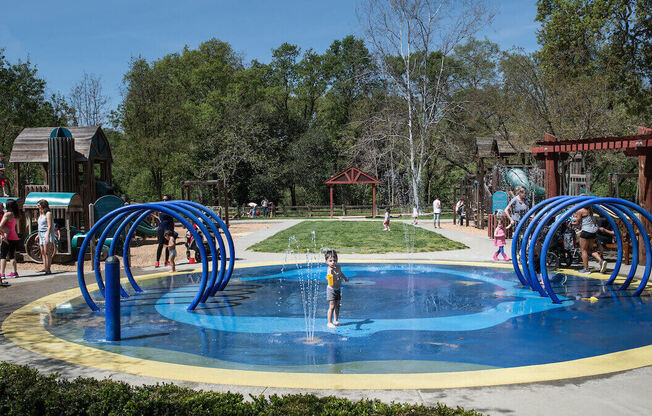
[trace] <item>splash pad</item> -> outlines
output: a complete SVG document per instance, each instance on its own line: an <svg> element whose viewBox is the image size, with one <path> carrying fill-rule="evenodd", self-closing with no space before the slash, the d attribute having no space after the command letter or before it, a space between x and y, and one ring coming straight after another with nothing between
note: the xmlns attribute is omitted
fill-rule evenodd
<svg viewBox="0 0 652 416"><path fill-rule="evenodd" d="M343 289L341 328L326 328L325 280L319 270L314 273L319 292L313 342L306 342L305 320L301 295L300 272L285 264L235 268L230 285L191 312L187 307L202 279L198 270L188 274L140 276L138 283L145 291L132 293L122 304L123 339L118 342L103 341L103 313L90 311L77 290L52 295L21 308L6 320L3 328L14 343L38 353L77 364L147 376L209 383L307 388L374 389L438 388L519 383L603 374L652 364L652 305L646 293L640 297L605 286L601 280L576 276L569 272L567 282L554 288L561 301L559 305L520 285L512 269L478 264L391 262L342 263L343 272L352 279ZM41 310L41 305L53 305L49 312ZM89 287L93 295L98 295L98 288Z"/></svg>

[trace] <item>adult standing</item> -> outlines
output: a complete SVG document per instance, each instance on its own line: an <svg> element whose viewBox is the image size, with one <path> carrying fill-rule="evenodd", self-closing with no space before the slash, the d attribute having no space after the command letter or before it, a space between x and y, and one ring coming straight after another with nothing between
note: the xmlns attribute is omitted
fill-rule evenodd
<svg viewBox="0 0 652 416"><path fill-rule="evenodd" d="M6 205L7 211L3 216L0 222L0 230L3 234L2 241L0 245L0 283L5 276L6 266L7 259L12 262L13 272L6 277L18 277L17 268L15 257L15 253L19 243L19 238L16 229L16 221L19 216L19 211L17 202L13 199L8 200Z"/></svg>
<svg viewBox="0 0 652 416"><path fill-rule="evenodd" d="M48 201L42 198L37 204L39 211L39 216L37 221L38 227L39 246L40 248L43 264L43 269L39 271L47 274L51 274L51 260L50 253L54 253L54 244L56 239L52 213L50 210Z"/></svg>
<svg viewBox="0 0 652 416"><path fill-rule="evenodd" d="M434 201L433 202L433 220L434 228L441 228L440 222L441 208L441 203L438 197L439 196L436 196Z"/></svg>
<svg viewBox="0 0 652 416"><path fill-rule="evenodd" d="M263 212L263 216L268 216L268 200L265 198L264 197L261 203L262 208Z"/></svg>
<svg viewBox="0 0 652 416"><path fill-rule="evenodd" d="M589 256L593 256L600 264L600 272L605 273L607 264L603 259L594 249L595 241L598 228L593 218L593 211L589 206L578 210L574 215L573 224L580 226L580 247L583 264L583 268L578 272L587 274L591 272L588 265Z"/></svg>
<svg viewBox="0 0 652 416"><path fill-rule="evenodd" d="M7 198L8 195L6 191L6 167L4 161L4 154L0 152L0 185L2 188L3 196Z"/></svg>
<svg viewBox="0 0 652 416"><path fill-rule="evenodd" d="M169 255L168 242L164 235L166 230L174 231L174 218L170 215L160 211L158 215L154 215L159 221L157 232L158 245L157 249L155 267L159 267L159 262L162 252L164 245L165 247L165 264L169 265L168 259ZM170 195L166 194L162 197L164 202L170 201L172 199Z"/></svg>
<svg viewBox="0 0 652 416"><path fill-rule="evenodd" d="M508 204L504 211L510 221L510 228L515 229L518 223L522 220L524 215L529 209L528 203L525 198L526 194L526 189L523 187L519 187L517 190L517 194Z"/></svg>

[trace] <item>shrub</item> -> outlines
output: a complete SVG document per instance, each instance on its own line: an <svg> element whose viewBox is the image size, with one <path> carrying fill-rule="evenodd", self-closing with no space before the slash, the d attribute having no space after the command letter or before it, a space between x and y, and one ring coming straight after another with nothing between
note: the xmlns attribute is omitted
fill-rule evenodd
<svg viewBox="0 0 652 416"><path fill-rule="evenodd" d="M262 415L278 416L295 415L381 415L385 416L474 415L478 413L460 408L453 409L439 403L434 407L394 403L386 404L376 400L361 400L356 402L332 396L321 398L311 394L281 395L251 397L252 401L246 402L241 394L199 391L170 384L147 385L134 387L122 382L89 378L63 379L56 375L43 375L33 368L1 362L0 367L0 415L7 415L149 415L153 416L176 415L190 415L194 416L213 415L255 416Z"/></svg>

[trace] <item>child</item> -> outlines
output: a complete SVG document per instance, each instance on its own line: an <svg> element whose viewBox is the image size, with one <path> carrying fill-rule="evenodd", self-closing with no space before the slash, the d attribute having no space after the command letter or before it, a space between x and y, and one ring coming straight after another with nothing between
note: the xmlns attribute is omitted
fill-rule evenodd
<svg viewBox="0 0 652 416"><path fill-rule="evenodd" d="M386 231L390 231L390 207L386 208L383 224L385 232Z"/></svg>
<svg viewBox="0 0 652 416"><path fill-rule="evenodd" d="M418 225L418 210L416 206L414 206L413 209L413 215L412 213L413 219L413 225Z"/></svg>
<svg viewBox="0 0 652 416"><path fill-rule="evenodd" d="M7 198L8 195L6 191L6 178L5 174L6 168L4 161L4 154L0 152L0 185L2 188L3 196Z"/></svg>
<svg viewBox="0 0 652 416"><path fill-rule="evenodd" d="M169 256L168 261L171 267L171 272L176 272L175 259L177 253L176 250L176 241L177 233L171 230L166 230L164 233L164 238L168 241L167 247L169 251Z"/></svg>
<svg viewBox="0 0 652 416"><path fill-rule="evenodd" d="M328 266L327 276L326 277L328 281L327 294L327 299L329 302L329 307L327 315L328 327L333 328L340 325L338 319L341 297L341 292L340 288L342 279L348 282L349 279L342 273L341 268L337 263L338 259L337 254L335 250L327 250L325 254L325 259Z"/></svg>
<svg viewBox="0 0 652 416"><path fill-rule="evenodd" d="M493 260L498 262L498 255L502 254L504 261L511 261L511 259L507 257L504 251L504 248L506 244L506 234L501 221L499 221L494 232L494 245L498 247L498 250L494 253ZM509 229L509 225L506 229Z"/></svg>

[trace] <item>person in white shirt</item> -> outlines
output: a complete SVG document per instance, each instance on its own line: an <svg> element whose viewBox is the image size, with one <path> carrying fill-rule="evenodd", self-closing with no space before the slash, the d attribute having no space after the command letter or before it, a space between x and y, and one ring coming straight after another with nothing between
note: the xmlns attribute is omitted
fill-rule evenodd
<svg viewBox="0 0 652 416"><path fill-rule="evenodd" d="M437 196L433 202L433 218L434 228L441 228L440 221L441 207L441 203L438 197Z"/></svg>
<svg viewBox="0 0 652 416"><path fill-rule="evenodd" d="M415 205L413 208L413 215L412 213L413 219L413 225L418 225L418 209Z"/></svg>
<svg viewBox="0 0 652 416"><path fill-rule="evenodd" d="M390 231L390 207L386 208L383 224L385 232L386 231Z"/></svg>

